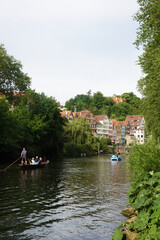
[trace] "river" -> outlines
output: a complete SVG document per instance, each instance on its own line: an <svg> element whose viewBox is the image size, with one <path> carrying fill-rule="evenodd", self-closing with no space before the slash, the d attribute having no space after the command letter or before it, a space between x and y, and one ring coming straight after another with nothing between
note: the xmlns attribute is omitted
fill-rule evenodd
<svg viewBox="0 0 160 240"><path fill-rule="evenodd" d="M87 158L83 158L65 159L57 161L52 160L46 168L34 170L20 170L17 163L13 165L5 172L0 171L0 239L3 240L76 240L111 240L116 227L122 223L126 218L119 213L126 207L128 200L126 195L129 185L127 178L127 173L125 169L125 160L118 162L110 162L110 155L103 155ZM1 164L0 166L1 170L7 166Z"/></svg>

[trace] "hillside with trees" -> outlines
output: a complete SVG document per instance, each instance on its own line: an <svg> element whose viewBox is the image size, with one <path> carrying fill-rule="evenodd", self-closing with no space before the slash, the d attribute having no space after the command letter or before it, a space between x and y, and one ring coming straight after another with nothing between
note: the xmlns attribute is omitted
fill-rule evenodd
<svg viewBox="0 0 160 240"><path fill-rule="evenodd" d="M80 94L71 99L65 103L65 107L69 110L74 111L80 111L86 109L90 110L94 115L98 115L105 114L110 118L112 119L116 119L120 121L125 119L127 115L137 115L142 113L141 108L142 100L138 97L132 92L127 93L123 93L121 96L117 96L117 97L121 97L123 101L118 103L115 103L112 98L113 97L106 97L100 92L99 91L91 95L91 91L90 91L86 94Z"/></svg>

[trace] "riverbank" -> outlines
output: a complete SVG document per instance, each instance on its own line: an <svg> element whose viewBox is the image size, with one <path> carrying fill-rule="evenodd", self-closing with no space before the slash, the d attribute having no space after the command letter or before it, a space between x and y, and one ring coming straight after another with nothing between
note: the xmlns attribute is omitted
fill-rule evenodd
<svg viewBox="0 0 160 240"><path fill-rule="evenodd" d="M134 189L130 189L129 194L129 199L131 207L122 211L123 215L130 218L127 220L118 228L113 236L113 240L117 239L117 240L127 239L128 240L137 240L135 239L147 240L145 239L152 240L150 239L156 240L160 239L160 224L159 226L160 220L160 172L152 172L147 173ZM117 236L120 232L123 233L117 238Z"/></svg>
<svg viewBox="0 0 160 240"><path fill-rule="evenodd" d="M124 222L121 226L117 228L112 238L114 240L120 240L124 239L131 240L137 239L146 240L159 240L160 232L160 177L160 149L158 145L153 141L149 141L143 145L136 145L131 148L129 157L127 160L127 167L130 173L131 188L128 193L129 201L129 205L134 209L133 216L128 220Z"/></svg>

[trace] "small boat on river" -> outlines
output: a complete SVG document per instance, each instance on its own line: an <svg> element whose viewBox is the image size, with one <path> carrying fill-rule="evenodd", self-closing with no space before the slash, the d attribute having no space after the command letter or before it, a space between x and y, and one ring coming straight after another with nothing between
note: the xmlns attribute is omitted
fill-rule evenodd
<svg viewBox="0 0 160 240"><path fill-rule="evenodd" d="M32 164L19 164L20 168L25 170L28 169L33 169L42 168L46 167L49 163L49 160L47 160L47 161L35 164L36 163Z"/></svg>
<svg viewBox="0 0 160 240"><path fill-rule="evenodd" d="M118 155L117 158L118 161L122 160L121 159L120 155Z"/></svg>
<svg viewBox="0 0 160 240"><path fill-rule="evenodd" d="M116 156L117 155L112 155L111 160L114 161L120 161L121 159L120 155Z"/></svg>

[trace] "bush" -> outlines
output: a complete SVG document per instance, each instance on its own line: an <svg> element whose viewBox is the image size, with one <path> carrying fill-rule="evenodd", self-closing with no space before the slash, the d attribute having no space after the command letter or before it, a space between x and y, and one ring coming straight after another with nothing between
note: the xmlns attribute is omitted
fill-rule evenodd
<svg viewBox="0 0 160 240"><path fill-rule="evenodd" d="M81 153L85 153L86 155L87 156L91 155L93 152L92 145L90 144L81 144L83 145L72 143L66 143L64 146L64 156L69 157L80 157Z"/></svg>
<svg viewBox="0 0 160 240"><path fill-rule="evenodd" d="M136 183L133 188L130 189L129 194L129 199L131 206L133 206L137 211L138 209L137 221L133 222L129 225L129 229L135 229L138 234L138 239L151 239L158 240L160 235L160 172L158 172L154 173L153 171L150 172L145 174L141 180L141 181Z"/></svg>
<svg viewBox="0 0 160 240"><path fill-rule="evenodd" d="M127 165L129 170L131 174L131 181L134 182L138 181L138 179L139 179L147 172L153 171L156 172L160 171L160 149L158 145L156 144L154 140L150 140L150 141L142 145L135 145L130 148L130 152L129 157L127 160Z"/></svg>

